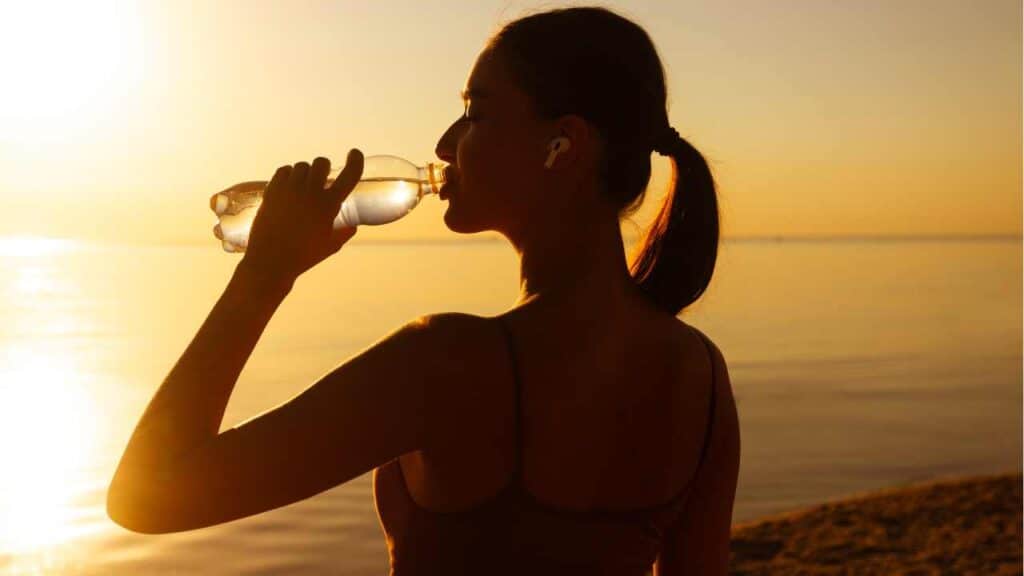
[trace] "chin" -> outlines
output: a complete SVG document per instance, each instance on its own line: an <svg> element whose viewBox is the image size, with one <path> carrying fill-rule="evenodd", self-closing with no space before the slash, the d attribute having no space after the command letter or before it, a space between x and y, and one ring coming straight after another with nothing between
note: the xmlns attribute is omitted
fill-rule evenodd
<svg viewBox="0 0 1024 576"><path fill-rule="evenodd" d="M444 222L447 228L453 232L461 234L472 234L486 231L492 229L479 220L468 219L461 215L457 209L453 209L449 203L449 207L444 214Z"/></svg>

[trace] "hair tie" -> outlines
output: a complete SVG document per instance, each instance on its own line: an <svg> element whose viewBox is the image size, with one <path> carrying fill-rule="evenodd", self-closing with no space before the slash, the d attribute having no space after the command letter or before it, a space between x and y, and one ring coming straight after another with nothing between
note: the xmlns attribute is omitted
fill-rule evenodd
<svg viewBox="0 0 1024 576"><path fill-rule="evenodd" d="M678 149L682 139L675 128L668 125L655 140L653 150L664 156L669 156Z"/></svg>

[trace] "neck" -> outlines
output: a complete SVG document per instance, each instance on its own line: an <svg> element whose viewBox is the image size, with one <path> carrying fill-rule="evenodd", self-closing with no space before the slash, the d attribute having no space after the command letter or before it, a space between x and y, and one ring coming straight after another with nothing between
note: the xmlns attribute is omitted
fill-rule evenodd
<svg viewBox="0 0 1024 576"><path fill-rule="evenodd" d="M571 221L532 229L533 234L513 241L520 258L520 293L516 306L522 306L535 301L548 301L580 303L586 306L595 305L606 306L616 304L635 294L638 289L629 272L624 252L624 246L617 216L589 217L578 213Z"/></svg>

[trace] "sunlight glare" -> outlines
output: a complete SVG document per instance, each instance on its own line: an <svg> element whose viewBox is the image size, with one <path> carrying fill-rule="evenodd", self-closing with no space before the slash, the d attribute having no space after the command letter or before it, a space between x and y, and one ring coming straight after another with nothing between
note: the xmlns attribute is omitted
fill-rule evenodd
<svg viewBox="0 0 1024 576"><path fill-rule="evenodd" d="M47 345L38 341L9 346L0 353L0 459L4 464L5 473L0 476L0 555L28 552L56 545L74 538L88 528L75 524L80 513L75 506L85 469L93 454L100 415L87 391L87 382L70 351L48 349Z"/></svg>
<svg viewBox="0 0 1024 576"><path fill-rule="evenodd" d="M72 141L86 130L97 125L119 105L115 96L127 92L141 74L143 54L141 32L130 17L136 8L130 3L117 3L112 1L76 2L56 2L52 1L6 2L0 12L0 67L9 81L0 93L0 142L35 142Z"/></svg>
<svg viewBox="0 0 1024 576"><path fill-rule="evenodd" d="M30 258L34 257L49 256L76 246L76 241L40 236L33 236L24 235L20 236L12 236L0 237L0 256L9 256Z"/></svg>
<svg viewBox="0 0 1024 576"><path fill-rule="evenodd" d="M393 205L398 206L407 206L413 198L415 198L419 188L418 184L401 181L395 182L386 200Z"/></svg>

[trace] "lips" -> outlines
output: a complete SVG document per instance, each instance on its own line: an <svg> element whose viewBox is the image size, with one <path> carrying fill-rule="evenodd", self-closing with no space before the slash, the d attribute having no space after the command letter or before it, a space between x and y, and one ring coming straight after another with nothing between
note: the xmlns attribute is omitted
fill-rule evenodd
<svg viewBox="0 0 1024 576"><path fill-rule="evenodd" d="M439 189L439 198L443 200L447 199L450 195L451 188L454 183L453 175L454 176L451 166L446 166L443 170L444 182Z"/></svg>

